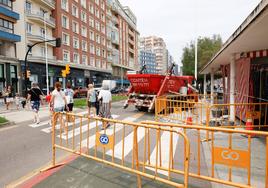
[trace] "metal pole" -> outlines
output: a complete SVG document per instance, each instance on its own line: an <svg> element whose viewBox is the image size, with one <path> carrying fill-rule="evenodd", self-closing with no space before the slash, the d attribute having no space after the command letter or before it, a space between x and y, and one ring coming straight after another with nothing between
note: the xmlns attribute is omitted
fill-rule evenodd
<svg viewBox="0 0 268 188"><path fill-rule="evenodd" d="M212 69L211 72L211 103L213 106L214 102L214 69Z"/></svg>
<svg viewBox="0 0 268 188"><path fill-rule="evenodd" d="M230 61L230 105L231 103L230 110L230 121L235 121L235 109L234 105L235 101L235 60L234 55L232 55Z"/></svg>
<svg viewBox="0 0 268 188"><path fill-rule="evenodd" d="M198 38L196 38L195 43L195 77L197 83L197 64L198 63L197 60L198 62L197 57L197 52L198 42ZM194 86L197 86L197 84L196 82L196 85Z"/></svg>
<svg viewBox="0 0 268 188"><path fill-rule="evenodd" d="M123 88L123 68L121 66L121 88Z"/></svg>
<svg viewBox="0 0 268 188"><path fill-rule="evenodd" d="M46 68L46 85L47 95L49 95L49 84L48 69L48 54L47 43L45 43L45 54ZM45 19L46 13L45 11L44 16L44 22L45 36L45 41L47 40L47 36L46 21Z"/></svg>

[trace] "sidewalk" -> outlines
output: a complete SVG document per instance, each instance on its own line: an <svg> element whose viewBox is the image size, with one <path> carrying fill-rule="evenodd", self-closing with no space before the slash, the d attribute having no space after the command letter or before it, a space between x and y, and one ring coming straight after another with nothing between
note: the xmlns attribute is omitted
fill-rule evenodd
<svg viewBox="0 0 268 188"><path fill-rule="evenodd" d="M20 108L18 111L15 106L11 106L10 110L6 110L5 107L1 106L0 109L0 116L5 118L11 122L17 124L24 122L31 121L33 120L33 112L30 107L27 107L27 105L24 109L20 107ZM44 106L40 106L40 108L39 115L41 120L45 118L49 118L50 117L50 113L48 105L42 105ZM74 108L74 112L80 112L81 110L85 110L86 109Z"/></svg>

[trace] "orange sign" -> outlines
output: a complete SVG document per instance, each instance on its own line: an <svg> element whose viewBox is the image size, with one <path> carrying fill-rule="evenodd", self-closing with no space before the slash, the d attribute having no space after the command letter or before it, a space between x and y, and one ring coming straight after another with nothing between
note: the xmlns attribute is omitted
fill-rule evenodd
<svg viewBox="0 0 268 188"><path fill-rule="evenodd" d="M114 143L114 139L113 135L109 135L103 134L99 132L97 132L96 137L96 145L100 147L102 147L106 149L113 149Z"/></svg>
<svg viewBox="0 0 268 188"><path fill-rule="evenodd" d="M215 163L233 167L246 168L248 169L250 166L250 154L248 151L242 150L234 150L226 148L218 147L214 147L214 157L213 155L214 161Z"/></svg>
<svg viewBox="0 0 268 188"><path fill-rule="evenodd" d="M247 111L246 114L246 118L249 119L249 118L256 119L260 119L261 115L260 111Z"/></svg>

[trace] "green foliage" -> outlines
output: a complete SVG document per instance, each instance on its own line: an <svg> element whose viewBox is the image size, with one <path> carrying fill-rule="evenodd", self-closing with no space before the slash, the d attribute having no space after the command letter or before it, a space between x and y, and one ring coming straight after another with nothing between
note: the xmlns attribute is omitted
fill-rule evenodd
<svg viewBox="0 0 268 188"><path fill-rule="evenodd" d="M84 98L80 99L75 99L74 102L74 107L79 108L86 108L87 106L86 99ZM121 95L112 95L112 102L120 101L122 100L126 100L127 98L127 96Z"/></svg>
<svg viewBox="0 0 268 188"><path fill-rule="evenodd" d="M0 124L8 122L8 120L3 117L0 117Z"/></svg>
<svg viewBox="0 0 268 188"><path fill-rule="evenodd" d="M222 40L220 36L221 35L213 35L213 37L212 38L206 37L202 37L198 38L198 56L197 54L198 62L198 72L200 71L202 67L206 65L211 59L220 49L222 46ZM194 41L191 41L189 45L188 45L183 49L182 62L183 65L182 70L184 75L194 75L195 70L194 66L195 62L195 48Z"/></svg>

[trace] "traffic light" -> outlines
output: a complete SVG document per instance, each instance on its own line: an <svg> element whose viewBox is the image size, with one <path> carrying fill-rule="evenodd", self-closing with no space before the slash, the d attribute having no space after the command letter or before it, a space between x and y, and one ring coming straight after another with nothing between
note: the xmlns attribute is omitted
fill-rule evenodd
<svg viewBox="0 0 268 188"><path fill-rule="evenodd" d="M65 71L67 75L70 74L70 65L68 64L66 64L65 69Z"/></svg>
<svg viewBox="0 0 268 188"><path fill-rule="evenodd" d="M66 76L66 70L62 70L62 77L65 78Z"/></svg>
<svg viewBox="0 0 268 188"><path fill-rule="evenodd" d="M59 47L61 47L61 38L56 38L56 45L57 49Z"/></svg>
<svg viewBox="0 0 268 188"><path fill-rule="evenodd" d="M31 74L30 70L27 70L26 73L26 78L30 78Z"/></svg>

